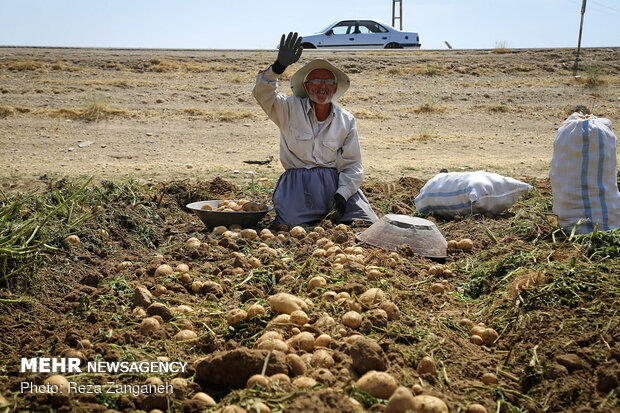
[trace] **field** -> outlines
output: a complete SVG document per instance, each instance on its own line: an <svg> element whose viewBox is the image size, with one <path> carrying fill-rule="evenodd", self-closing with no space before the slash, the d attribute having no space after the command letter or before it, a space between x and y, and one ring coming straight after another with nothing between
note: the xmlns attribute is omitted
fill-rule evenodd
<svg viewBox="0 0 620 413"><path fill-rule="evenodd" d="M379 216L390 213L419 215L413 202L424 183L443 167L453 172L483 169L527 181L535 188L501 216L473 216L450 220L431 217L447 240L472 239L472 250L454 249L442 263L421 257L404 247L395 253L356 243L357 226L336 227L326 222L298 237L271 225L269 214L255 230L271 229L274 238L231 237L214 234L183 207L190 202L209 199L249 199L267 202L279 173L277 128L267 119L250 95L254 74L275 59L273 51L189 51L2 48L0 52L0 119L4 167L0 175L0 411L37 411L312 412L395 411L383 393L367 388L360 378L371 369L389 373L388 394L398 385L442 400L451 412L612 412L620 409L620 279L620 232L579 235L560 232L553 211L548 172L556 129L576 105L584 105L617 124L620 93L620 49L585 49L577 79L573 75L574 54L569 49L385 52L306 52L301 60L324 56L349 73L353 84L340 103L357 117L366 172L363 189ZM25 390L23 385L42 386L50 374L20 372L20 358L73 357L85 362L187 362L184 373L64 373L69 382L106 390L127 384L123 391L48 393ZM277 293L293 294L306 315L280 316L272 304ZM146 383L172 383L172 393L152 394L127 389ZM471 328L483 322L487 343L472 343ZM246 388L246 381L255 374L270 376L265 385ZM350 310L362 315L360 324L349 321ZM247 319L239 309L259 313ZM263 166L242 161L267 161Z"/></svg>

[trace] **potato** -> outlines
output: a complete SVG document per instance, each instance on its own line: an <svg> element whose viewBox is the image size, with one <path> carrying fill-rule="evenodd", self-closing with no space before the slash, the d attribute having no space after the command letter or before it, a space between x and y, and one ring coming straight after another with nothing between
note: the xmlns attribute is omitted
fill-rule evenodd
<svg viewBox="0 0 620 413"><path fill-rule="evenodd" d="M480 345L480 346L484 344L483 338L477 335L472 335L470 338L470 342L474 343L472 344Z"/></svg>
<svg viewBox="0 0 620 413"><path fill-rule="evenodd" d="M155 277L159 277L172 274L174 272L172 268L168 265L167 264L163 264L159 266L158 266L155 272Z"/></svg>
<svg viewBox="0 0 620 413"><path fill-rule="evenodd" d="M277 331L267 331L261 336L257 339L256 343L257 345L261 342L266 340L270 340L274 339L283 340L283 337L281 333Z"/></svg>
<svg viewBox="0 0 620 413"><path fill-rule="evenodd" d="M173 338L177 341L186 341L194 339L198 336L197 335L194 331L190 330L180 330Z"/></svg>
<svg viewBox="0 0 620 413"><path fill-rule="evenodd" d="M274 238L275 236L270 230L265 228L266 229L261 230L259 236L263 241Z"/></svg>
<svg viewBox="0 0 620 413"><path fill-rule="evenodd" d="M290 321L295 324L301 326L302 326L307 323L308 323L309 319L308 315L302 310L294 310L290 315Z"/></svg>
<svg viewBox="0 0 620 413"><path fill-rule="evenodd" d="M459 321L459 325L472 328L474 324L473 321L467 318L464 318Z"/></svg>
<svg viewBox="0 0 620 413"><path fill-rule="evenodd" d="M420 394L424 391L422 386L419 384L415 384L411 386L411 390L414 395L416 395Z"/></svg>
<svg viewBox="0 0 620 413"><path fill-rule="evenodd" d="M282 242L286 240L286 236L283 234L278 234L277 237L276 237L279 242Z"/></svg>
<svg viewBox="0 0 620 413"><path fill-rule="evenodd" d="M159 297L166 293L167 292L167 288L166 287L161 285L157 285L154 290L153 292L153 296L158 297Z"/></svg>
<svg viewBox="0 0 620 413"><path fill-rule="evenodd" d="M327 291L323 293L321 297L321 300L329 302L335 301L336 299L337 294L333 291Z"/></svg>
<svg viewBox="0 0 620 413"><path fill-rule="evenodd" d="M373 268L366 271L366 278L369 280L377 280L381 279L384 275L384 273L377 269L375 269Z"/></svg>
<svg viewBox="0 0 620 413"><path fill-rule="evenodd" d="M348 230L348 229L347 225L343 224L337 224L334 229L337 231L341 231L346 233Z"/></svg>
<svg viewBox="0 0 620 413"><path fill-rule="evenodd" d="M180 314L189 313L194 311L190 306L186 305L181 305L174 307L171 310L174 312L172 313Z"/></svg>
<svg viewBox="0 0 620 413"><path fill-rule="evenodd" d="M489 328L485 328L487 329L484 329L481 336L483 340L485 345L490 346L497 340L499 336L497 332L493 329Z"/></svg>
<svg viewBox="0 0 620 413"><path fill-rule="evenodd" d="M258 268L262 267L262 263L259 258L254 257L252 257L248 259L247 262L252 268Z"/></svg>
<svg viewBox="0 0 620 413"><path fill-rule="evenodd" d="M145 384L159 386L164 384L160 377L154 376L150 377L148 377L144 382Z"/></svg>
<svg viewBox="0 0 620 413"><path fill-rule="evenodd" d="M175 271L181 273L188 273L189 271L190 270L188 265L183 263L176 265Z"/></svg>
<svg viewBox="0 0 620 413"><path fill-rule="evenodd" d="M417 369L418 374L422 375L423 374L430 374L434 376L436 375L437 371L437 369L435 363L430 357L426 356L424 356L418 364Z"/></svg>
<svg viewBox="0 0 620 413"><path fill-rule="evenodd" d="M337 293L336 298L337 301L342 300L347 300L351 298L350 294L349 293L345 291L340 291L342 292Z"/></svg>
<svg viewBox="0 0 620 413"><path fill-rule="evenodd" d="M470 405L469 405L467 409L467 413L487 413L487 409L483 406L479 404L475 403Z"/></svg>
<svg viewBox="0 0 620 413"><path fill-rule="evenodd" d="M179 377L177 377L170 380L170 385L171 383L176 394L183 394L187 391L188 384L186 379Z"/></svg>
<svg viewBox="0 0 620 413"><path fill-rule="evenodd" d="M77 246L81 244L81 242L80 238L76 235L70 235L65 238L65 239L68 243L74 246Z"/></svg>
<svg viewBox="0 0 620 413"><path fill-rule="evenodd" d="M226 317L227 323L231 326L236 326L244 322L247 318L247 313L245 310L238 308L234 309L233 309L228 312Z"/></svg>
<svg viewBox="0 0 620 413"><path fill-rule="evenodd" d="M413 411L413 401L414 397L410 389L402 386L398 387L390 397L383 413L404 413L408 411Z"/></svg>
<svg viewBox="0 0 620 413"><path fill-rule="evenodd" d="M236 232L228 230L221 234L222 239L223 238L227 238L234 239L238 238L239 234Z"/></svg>
<svg viewBox="0 0 620 413"><path fill-rule="evenodd" d="M183 284L186 285L190 283L191 281L191 277L188 273L184 273L179 277L179 281Z"/></svg>
<svg viewBox="0 0 620 413"><path fill-rule="evenodd" d="M417 413L448 413L449 411L447 405L440 399L436 397L428 395L418 395L414 397L413 404L413 410Z"/></svg>
<svg viewBox="0 0 620 413"><path fill-rule="evenodd" d="M242 228L239 224L233 224L229 226L229 230L231 231L239 234L241 232Z"/></svg>
<svg viewBox="0 0 620 413"><path fill-rule="evenodd" d="M292 382L293 386L300 389L305 388L310 388L316 385L317 383L315 379L308 377L304 376L300 376L295 378Z"/></svg>
<svg viewBox="0 0 620 413"><path fill-rule="evenodd" d="M320 334L315 340L315 347L329 347L332 341L332 337L326 334Z"/></svg>
<svg viewBox="0 0 620 413"><path fill-rule="evenodd" d="M327 285L327 281L324 277L320 276L316 276L309 280L306 290L309 292L315 289L316 288L325 288Z"/></svg>
<svg viewBox="0 0 620 413"><path fill-rule="evenodd" d="M318 368L325 368L329 369L335 365L335 361L331 355L327 350L323 349L319 349L314 351L311 358L310 362L311 366Z"/></svg>
<svg viewBox="0 0 620 413"><path fill-rule="evenodd" d="M282 314L290 314L294 311L299 310L307 311L307 306L305 302L299 298L291 294L285 293L278 293L274 295L269 297L268 296L268 301L273 311Z"/></svg>
<svg viewBox="0 0 620 413"><path fill-rule="evenodd" d="M321 248L318 248L314 250L312 254L313 257L321 258L326 256L326 252L325 250Z"/></svg>
<svg viewBox="0 0 620 413"><path fill-rule="evenodd" d="M356 329L360 326L362 322L362 318L361 315L357 312L353 311L349 311L342 316L342 323L346 326L351 328Z"/></svg>
<svg viewBox="0 0 620 413"><path fill-rule="evenodd" d="M373 304L381 302L383 299L384 294L382 290L378 288L371 288L359 296L358 301L364 305L368 306L372 306Z"/></svg>
<svg viewBox="0 0 620 413"><path fill-rule="evenodd" d="M248 308L247 312L247 316L248 318L252 318L256 316L262 316L266 314L266 310L265 309L262 305L258 304L253 304Z"/></svg>
<svg viewBox="0 0 620 413"><path fill-rule="evenodd" d="M218 226L214 228L212 233L215 235L220 235L228 231L228 228L224 226Z"/></svg>
<svg viewBox="0 0 620 413"><path fill-rule="evenodd" d="M123 271L123 270L131 268L132 264L133 265L131 261L123 261L116 266L116 271L119 272Z"/></svg>
<svg viewBox="0 0 620 413"><path fill-rule="evenodd" d="M486 329L484 326L475 325L477 326L472 327L470 331L470 335L476 335L482 337L483 334Z"/></svg>
<svg viewBox="0 0 620 413"><path fill-rule="evenodd" d="M269 324L289 324L290 322L290 315L286 314L279 314L270 321Z"/></svg>
<svg viewBox="0 0 620 413"><path fill-rule="evenodd" d="M144 319L143 319L139 327L139 333L145 336L149 336L154 332L160 329L161 327L160 323L153 317L148 317Z"/></svg>
<svg viewBox="0 0 620 413"><path fill-rule="evenodd" d="M194 328L192 323L190 320L182 318L180 318L176 320L175 319L174 323L180 326L181 330L194 330Z"/></svg>
<svg viewBox="0 0 620 413"><path fill-rule="evenodd" d="M306 231L303 227L299 226L294 226L290 231L290 233L291 237L296 238L302 238L306 236Z"/></svg>
<svg viewBox="0 0 620 413"><path fill-rule="evenodd" d="M263 388L268 390L270 387L268 378L266 376L259 374L255 374L248 379L246 383L246 388L250 389L256 386L258 386L263 387Z"/></svg>
<svg viewBox="0 0 620 413"><path fill-rule="evenodd" d="M278 385L289 384L291 383L290 377L287 375L283 373L276 373L269 377L269 378L273 383L277 383Z"/></svg>
<svg viewBox="0 0 620 413"><path fill-rule="evenodd" d="M498 384L498 379L496 375L493 373L484 373L481 378L481 381L486 385Z"/></svg>
<svg viewBox="0 0 620 413"><path fill-rule="evenodd" d="M197 400L201 402L207 407L213 407L217 404L213 398L207 394L203 392L197 392L192 398L192 400Z"/></svg>
<svg viewBox="0 0 620 413"><path fill-rule="evenodd" d="M430 290L432 294L435 294L440 295L444 293L444 286L440 283L433 283L432 285L431 283Z"/></svg>
<svg viewBox="0 0 620 413"><path fill-rule="evenodd" d="M200 281L193 281L191 285L191 290L195 293L197 293L201 291L203 287L203 283Z"/></svg>
<svg viewBox="0 0 620 413"><path fill-rule="evenodd" d="M458 241L454 240L449 240L447 243L447 249L451 251L453 251L459 249L458 246Z"/></svg>
<svg viewBox="0 0 620 413"><path fill-rule="evenodd" d="M457 248L463 250L472 250L474 245L472 240L470 239L461 239L457 244Z"/></svg>
<svg viewBox="0 0 620 413"><path fill-rule="evenodd" d="M383 309L387 314L388 320L390 321L395 320L400 318L400 311L397 305L394 303L390 301L385 301L380 304L379 308Z"/></svg>
<svg viewBox="0 0 620 413"><path fill-rule="evenodd" d="M357 379L356 386L357 388L366 392L375 398L387 399L392 395L398 386L396 380L389 374L385 372L380 372L373 370L366 372L361 378Z"/></svg>
<svg viewBox="0 0 620 413"><path fill-rule="evenodd" d="M190 237L186 242L186 246L194 248L197 247L199 247L201 244L200 240L194 237Z"/></svg>
<svg viewBox="0 0 620 413"><path fill-rule="evenodd" d="M396 268L397 266L397 261L393 258L389 258L386 262L386 266L390 268Z"/></svg>
<svg viewBox="0 0 620 413"><path fill-rule="evenodd" d="M314 347L314 336L309 332L303 332L294 336L289 339L290 344L295 348L300 349L307 352L311 352Z"/></svg>
<svg viewBox="0 0 620 413"><path fill-rule="evenodd" d="M303 376L307 371L307 366L303 361L300 356L290 353L292 354L287 354L285 360L290 369L294 376Z"/></svg>
<svg viewBox="0 0 620 413"><path fill-rule="evenodd" d="M444 269L443 265L434 265L430 267L429 266L428 272L430 275L437 276L441 276L443 273Z"/></svg>
<svg viewBox="0 0 620 413"><path fill-rule="evenodd" d="M257 232L253 229L244 229L242 230L241 230L240 234L242 238L252 240L256 239L258 236Z"/></svg>
<svg viewBox="0 0 620 413"><path fill-rule="evenodd" d="M326 250L326 255L329 256L336 255L342 253L342 251L340 247L338 246L331 246L329 247L325 246Z"/></svg>
<svg viewBox="0 0 620 413"><path fill-rule="evenodd" d="M200 208L203 210L213 210L213 207L209 204L205 204Z"/></svg>
<svg viewBox="0 0 620 413"><path fill-rule="evenodd" d="M57 387L58 393L68 393L69 389L69 381L63 376L58 374L54 374L45 379L43 382L44 385L54 386Z"/></svg>

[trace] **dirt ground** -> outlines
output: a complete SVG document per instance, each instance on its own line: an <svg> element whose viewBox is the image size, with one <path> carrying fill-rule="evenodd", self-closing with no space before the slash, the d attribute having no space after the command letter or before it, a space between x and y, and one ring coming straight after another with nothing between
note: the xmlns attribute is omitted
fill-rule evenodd
<svg viewBox="0 0 620 413"><path fill-rule="evenodd" d="M379 217L391 213L418 216L413 200L426 181L443 167L452 171L485 169L525 180L535 188L499 216L430 217L447 241L471 240L471 249L450 249L445 259L430 260L403 246L394 252L359 243L355 236L364 226L335 227L329 221L298 236L273 225L271 212L254 229L273 231L259 239L250 232L218 234L203 225L184 205L206 199L251 199L269 204L275 178L283 171L278 162L278 131L256 105L250 93L255 73L272 62L274 51L150 51L0 48L0 155L6 166L0 176L0 412L289 412L406 412L388 407L387 397L364 386L360 379L371 369L384 372L409 393L441 400L452 413L617 412L620 405L620 233L608 231L573 237L558 230L548 175L555 131L571 108L580 103L617 124L620 93L620 48L584 50L580 78L572 76L573 52L568 50L308 52L301 58L327 57L351 75L353 85L340 103L357 117L367 176L362 188ZM127 387L162 382L173 384L174 391L148 393L72 391L70 395L23 390L24 383L43 387L49 374L19 371L21 357L72 357L84 362L187 361L188 369L181 373L64 374L69 382L111 389L110 381ZM281 317L269 298L279 293L293 294L305 303L307 320ZM261 304L265 312L238 322L229 317ZM268 387L245 388L248 378L264 372ZM349 310L361 315L360 325L344 322ZM330 341L302 341L302 335L317 340L325 333ZM267 165L247 164L243 160L262 161L274 157ZM309 288L315 277L324 277L317 288ZM488 341L476 342L475 328ZM263 335L273 335L269 345L261 343ZM372 290L372 300L361 298Z"/></svg>
<svg viewBox="0 0 620 413"><path fill-rule="evenodd" d="M239 180L248 179L242 173L252 169L258 177L276 178L283 170L278 161L279 132L263 113L251 95L255 74L273 62L275 51L190 51L6 48L0 50L0 101L1 159L6 166L0 173L4 186L28 187L42 176L52 177L96 174L97 179L128 176L159 181L175 178L205 179L216 174ZM577 80L573 77L574 51L561 49L509 50L397 51L305 51L300 64L316 57L328 58L351 76L351 87L339 103L357 117L367 178L381 180L409 176L427 178L442 168L452 170L481 169L513 176L547 177L556 129L571 108L580 103L617 124L620 104L620 48L584 49ZM266 166L244 164L243 160L267 160L271 156L275 159ZM281 91L291 93L286 76L281 83ZM297 65L284 73L290 77Z"/></svg>

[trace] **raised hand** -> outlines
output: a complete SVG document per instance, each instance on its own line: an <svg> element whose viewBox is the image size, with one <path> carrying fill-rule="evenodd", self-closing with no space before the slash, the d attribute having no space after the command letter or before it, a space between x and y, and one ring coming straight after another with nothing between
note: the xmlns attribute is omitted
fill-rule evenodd
<svg viewBox="0 0 620 413"><path fill-rule="evenodd" d="M298 33L289 32L288 36L282 35L278 54L277 61L283 66L288 66L298 61L302 53L303 49L301 46L302 37L297 35Z"/></svg>

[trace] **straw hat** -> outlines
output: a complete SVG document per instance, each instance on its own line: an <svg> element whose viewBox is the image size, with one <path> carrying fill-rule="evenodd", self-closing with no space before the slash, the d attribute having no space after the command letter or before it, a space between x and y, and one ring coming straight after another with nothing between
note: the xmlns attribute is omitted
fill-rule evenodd
<svg viewBox="0 0 620 413"><path fill-rule="evenodd" d="M332 98L332 102L336 100L344 94L349 87L350 83L349 77L342 71L324 59L315 59L308 63L293 74L290 80L291 88L295 96L304 98L308 96L303 86L303 83L308 73L316 69L326 69L333 73L336 79L338 87Z"/></svg>

